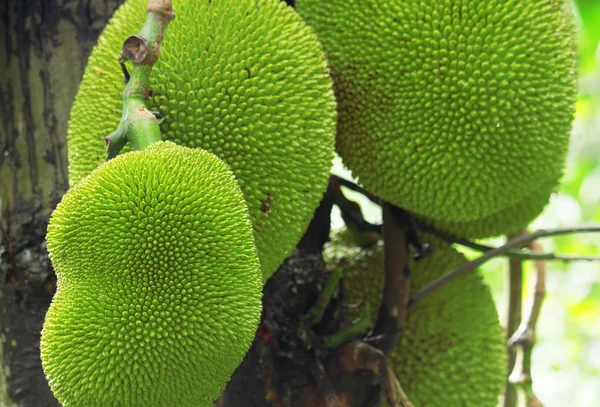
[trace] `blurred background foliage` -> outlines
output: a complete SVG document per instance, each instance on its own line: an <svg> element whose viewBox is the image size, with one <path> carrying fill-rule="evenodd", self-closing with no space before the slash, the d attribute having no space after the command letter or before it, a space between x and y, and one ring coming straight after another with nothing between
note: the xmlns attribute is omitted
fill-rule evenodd
<svg viewBox="0 0 600 407"><path fill-rule="evenodd" d="M534 351L532 371L535 392L546 407L600 407L600 262L554 262L547 262L547 291L537 330L537 343ZM579 28L578 34L580 67L579 95L569 154L562 183L543 213L535 220L530 229L565 227L588 224L600 224L600 0L571 0ZM568 235L540 240L545 251L569 254L600 255L600 233ZM498 258L485 264L479 271L492 288L503 324L505 319L504 276L506 259ZM367 221L381 222L380 209L358 194L344 190L348 198L361 202ZM351 179L350 173L343 167L340 159L335 159L333 173ZM335 206L331 227L338 230L344 224ZM495 246L503 244L503 238L483 242ZM532 262L525 262L526 277L531 274ZM468 257L476 257L478 253L470 252Z"/></svg>

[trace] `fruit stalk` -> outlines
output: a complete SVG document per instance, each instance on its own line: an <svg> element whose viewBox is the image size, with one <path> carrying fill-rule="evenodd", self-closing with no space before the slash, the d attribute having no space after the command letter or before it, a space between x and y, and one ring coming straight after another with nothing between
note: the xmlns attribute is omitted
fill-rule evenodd
<svg viewBox="0 0 600 407"><path fill-rule="evenodd" d="M159 123L155 115L146 108L146 101L150 94L150 77L152 69L160 54L160 46L169 22L176 17L170 0L148 0L147 16L143 26L138 34L130 36L124 43L119 59L123 67L126 60L130 60L135 65L130 76L126 73L126 85L123 91L123 112L120 124L115 131L105 138L107 154L106 159L114 158L128 141L134 150L141 150L161 140Z"/></svg>

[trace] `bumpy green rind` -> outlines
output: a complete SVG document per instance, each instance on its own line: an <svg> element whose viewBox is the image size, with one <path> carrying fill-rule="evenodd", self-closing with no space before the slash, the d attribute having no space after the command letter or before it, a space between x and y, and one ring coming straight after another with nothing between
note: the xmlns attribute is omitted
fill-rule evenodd
<svg viewBox="0 0 600 407"><path fill-rule="evenodd" d="M389 359L394 371L407 395L415 406L424 407L473 406L482 407L495 407L500 393L505 383L507 362L505 341L493 299L489 289L478 274L469 274L453 281L410 310L406 322L406 328ZM337 236L326 250L328 261L341 262L343 272L344 302L348 304L359 304L364 301L372 310L376 310L381 296L383 250L382 242L368 250L353 247L347 247L343 237ZM427 236L423 237L435 247L433 255L419 262L411 262L412 280L412 291L417 290L466 261L464 256L445 243ZM365 307L345 309L351 319L357 318Z"/></svg>
<svg viewBox="0 0 600 407"><path fill-rule="evenodd" d="M47 234L48 250L58 278L57 291L46 317L41 340L42 364L52 391L64 407L124 406L211 406L251 345L260 316L262 284L259 262L254 245L251 224L242 194L233 174L224 162L208 152L181 147L169 142L161 142L146 150L128 153L106 163L68 191L52 215Z"/></svg>
<svg viewBox="0 0 600 407"><path fill-rule="evenodd" d="M160 58L153 71L152 93L148 107L160 111L164 118L161 127L163 138L188 147L201 147L214 153L228 163L236 175L248 204L264 278L270 276L299 241L326 187L334 149L336 110L331 81L322 47L313 33L293 10L277 0L215 0L211 1L173 0L173 6L177 16L169 25L162 45ZM74 185L102 162L105 153L103 138L118 125L121 116L123 79L116 59L124 39L138 31L144 20L147 0L128 0L119 8L102 34L91 56L71 114L68 137L70 184Z"/></svg>
<svg viewBox="0 0 600 407"><path fill-rule="evenodd" d="M520 201L513 205L496 213L490 215L483 219L467 222L450 222L440 221L424 218L421 221L437 230L448 233L459 238L482 238L516 233L521 230L532 221L535 217L539 215L548 202L548 198L552 195L556 187L554 180L548 180L545 185L541 185L534 190Z"/></svg>
<svg viewBox="0 0 600 407"><path fill-rule="evenodd" d="M455 2L457 1L297 0L297 9L322 40L329 57L338 105L337 149L347 166L368 190L386 200L420 215L439 221L458 223L483 219L517 204L541 184L558 183L565 159L576 99L576 54L573 16L562 1L526 0ZM547 200L547 195L535 206L541 210Z"/></svg>

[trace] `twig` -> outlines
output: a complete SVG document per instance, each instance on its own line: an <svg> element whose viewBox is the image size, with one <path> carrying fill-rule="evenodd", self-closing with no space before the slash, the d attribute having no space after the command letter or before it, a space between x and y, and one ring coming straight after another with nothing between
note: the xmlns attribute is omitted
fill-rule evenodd
<svg viewBox="0 0 600 407"><path fill-rule="evenodd" d="M600 226L595 225L591 226L584 226L560 228L548 230L543 229L535 232L512 239L502 246L491 250L478 258L464 264L460 266L430 283L414 294L409 304L410 308L434 292L438 289L456 278L474 271L482 264L493 258L504 254L509 250L513 248L518 247L528 242L544 237L578 233L600 232Z"/></svg>
<svg viewBox="0 0 600 407"><path fill-rule="evenodd" d="M528 407L544 407L535 395L533 391L531 372L531 358L533 349L535 342L535 328L541 310L541 306L545 295L545 263L541 261L536 261L534 265L534 270L528 304L523 320L517 331L512 336L508 342L509 346L516 348L516 360L514 369L509 377L509 381L516 387L519 395L519 399L524 401L520 404ZM542 248L538 241L534 241L529 244L531 250L535 252L542 252Z"/></svg>
<svg viewBox="0 0 600 407"><path fill-rule="evenodd" d="M409 214L387 203L382 204L383 222L384 254L384 287L381 302L372 335L377 336L382 336L382 340L378 342L375 346L387 355L391 353L401 332L403 331L407 312L407 307L410 294L410 278L408 242L402 223Z"/></svg>
<svg viewBox="0 0 600 407"><path fill-rule="evenodd" d="M507 320L506 333L508 342L509 339L517 329L521 321L523 276L523 265L522 261L515 259L509 259L507 265L505 283L505 296L507 300ZM515 386L507 378L504 394L504 407L516 407L517 397ZM511 372L514 366L516 355L511 346L507 348L508 354L508 367L507 371ZM519 233L509 237L509 240L524 235L528 232L524 230Z"/></svg>
<svg viewBox="0 0 600 407"><path fill-rule="evenodd" d="M500 255L512 258L524 260L553 260L569 262L572 261L600 261L600 256L588 256L578 255L560 254L541 252L540 253L526 252L519 250L508 250ZM430 233L443 240L476 250L485 253L495 249L494 247L476 243L437 229L417 218L413 219L420 230ZM351 181L336 175L331 175L332 180L335 180L337 184L346 187L363 195L377 205L381 205L381 200L362 187ZM382 226L369 223L363 219L360 223L365 231L376 231ZM342 206L338 205L342 211Z"/></svg>
<svg viewBox="0 0 600 407"><path fill-rule="evenodd" d="M340 356L340 362L346 372L352 373L360 369L364 369L369 370L378 376L383 387L386 398L391 407L414 407L404 392L395 375L387 362L385 355L379 350L363 342L357 341L347 342L341 349Z"/></svg>
<svg viewBox="0 0 600 407"><path fill-rule="evenodd" d="M546 252L539 253L527 252L521 250L511 249L504 254L506 257L523 260L554 260L567 262L574 261L600 261L600 256L588 256L550 253ZM417 221L419 228L424 231L432 234L441 239L451 243L455 243L474 250L485 253L495 249L494 247L476 243L466 239L461 238L437 229L420 221Z"/></svg>
<svg viewBox="0 0 600 407"><path fill-rule="evenodd" d="M131 36L125 40L119 60L122 66L125 60L133 61L134 67L123 91L123 114L117 129L105 138L107 156L107 160L115 157L127 142L131 143L134 150L141 150L162 139L157 118L146 107L145 103L150 93L150 75L154 64L158 59L160 52L160 45L166 31L167 25L175 16L172 7L171 0L148 0L147 15L144 25L138 34Z"/></svg>
<svg viewBox="0 0 600 407"><path fill-rule="evenodd" d="M525 261L529 260L542 261L549 261L553 260L566 262L577 261L600 261L600 256L588 256L564 254L556 254L552 252L545 252L535 253L531 251L527 252L519 250L509 250L506 254L507 257L518 260ZM481 252L487 252L494 249L494 247L466 241L454 242L461 245Z"/></svg>

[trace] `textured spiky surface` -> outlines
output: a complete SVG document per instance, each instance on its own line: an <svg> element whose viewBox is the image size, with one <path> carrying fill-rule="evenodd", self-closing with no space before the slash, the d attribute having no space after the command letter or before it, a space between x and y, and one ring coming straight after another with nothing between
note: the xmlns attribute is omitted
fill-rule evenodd
<svg viewBox="0 0 600 407"><path fill-rule="evenodd" d="M345 163L368 190L394 204L431 219L448 223L471 222L490 217L512 207L515 213L520 211L519 202L525 203L531 191L549 183L558 184L567 150L576 94L576 58L573 16L561 0L458 1L297 0L297 9L322 40L329 57L338 105L337 148ZM529 214L516 229L532 220L547 203L550 191L546 188L547 194L527 203ZM490 234L504 233L503 224L494 224ZM481 225L473 225L476 235L482 231Z"/></svg>
<svg viewBox="0 0 600 407"><path fill-rule="evenodd" d="M433 407L466 406L493 407L497 406L497 398L506 381L506 345L492 296L489 289L480 276L474 273L455 280L442 288L409 311L405 329L389 359L395 373L414 406ZM348 246L343 234L334 238L325 252L329 261L340 262L343 272L344 302L348 304L366 303L375 313L381 296L383 251L383 244L379 243L369 250ZM465 257L446 243L424 236L434 247L434 254L419 262L411 262L412 280L412 291L417 290L466 261ZM364 312L364 307L345 309L352 320Z"/></svg>
<svg viewBox="0 0 600 407"><path fill-rule="evenodd" d="M425 218L421 219L423 223L437 230L449 233L454 236L461 238L481 238L506 234L513 234L520 230L539 214L556 188L556 181L552 179L543 184L533 188L529 194L516 203L496 213L494 213L482 219L465 222L458 222L442 221Z"/></svg>
<svg viewBox="0 0 600 407"><path fill-rule="evenodd" d="M148 106L165 116L161 126L163 138L188 147L200 147L212 152L228 163L237 177L247 202L254 229L258 253L265 278L271 275L300 239L325 191L334 148L336 110L331 81L322 48L316 37L293 10L277 0L217 0L209 1L173 0L173 7L178 16L170 23L161 48L161 54L152 74L152 94ZM104 155L104 138L120 123L122 104L123 77L116 59L125 38L137 32L144 22L147 0L128 0L116 13L102 34L91 56L72 110L68 138L70 184L74 185L102 162Z"/></svg>
<svg viewBox="0 0 600 407"><path fill-rule="evenodd" d="M260 317L262 280L248 213L240 190L230 169L217 157L202 150L180 147L170 142L161 142L144 151L127 153L101 166L67 193L52 215L47 234L48 250L58 278L57 291L47 314L42 334L41 350L42 364L52 390L64 407L123 406L211 406L251 344Z"/></svg>

